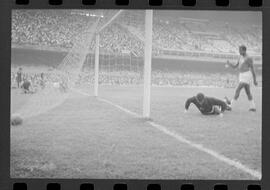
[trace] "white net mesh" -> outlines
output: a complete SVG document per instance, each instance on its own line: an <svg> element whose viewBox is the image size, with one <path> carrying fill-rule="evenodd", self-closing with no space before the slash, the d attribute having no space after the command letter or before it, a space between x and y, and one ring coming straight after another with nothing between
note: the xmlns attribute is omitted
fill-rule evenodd
<svg viewBox="0 0 270 190"><path fill-rule="evenodd" d="M74 37L73 42L74 45L57 68L46 75L45 88L40 90L33 94L31 96L23 106L11 115L19 115L23 118L27 118L35 116L44 113L57 106L61 104L69 97L71 93L71 89L73 89L78 79L87 55L89 52L89 47L94 36L98 24L98 20L97 19L93 20L90 20L84 30L76 36Z"/></svg>
<svg viewBox="0 0 270 190"><path fill-rule="evenodd" d="M100 35L99 72L99 84L104 85L140 85L143 81L143 71L145 27L145 11L137 10L99 10L91 12L93 17L89 16L89 20L85 25L73 38L71 42L72 47L62 61L57 67L46 74L45 79L45 88L36 92L18 109L11 114L17 114L24 118L32 117L44 113L61 104L74 93L73 88L80 88L82 84L88 88L94 84L95 47L95 32L102 30L99 34ZM83 14L91 15L87 11ZM82 14L82 12L77 13Z"/></svg>
<svg viewBox="0 0 270 190"><path fill-rule="evenodd" d="M145 10L123 10L113 21L108 24L108 18L106 21L106 16L110 15L109 19L114 15L115 15L120 11L107 11L107 10L103 12L106 13L104 18L100 23L100 28L104 27L100 34L100 42L99 71L99 85L135 85L142 84L143 80L143 71L144 49L145 27L144 23L145 17ZM87 62L86 64L89 69L91 81L93 85L94 71L94 54L88 56Z"/></svg>

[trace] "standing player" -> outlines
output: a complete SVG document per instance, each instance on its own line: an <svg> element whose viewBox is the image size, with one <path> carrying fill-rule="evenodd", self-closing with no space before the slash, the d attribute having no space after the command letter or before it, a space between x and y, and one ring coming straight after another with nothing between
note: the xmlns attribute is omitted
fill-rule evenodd
<svg viewBox="0 0 270 190"><path fill-rule="evenodd" d="M185 107L185 113L187 112L191 103L193 103L199 110L203 115L221 115L222 117L222 113L226 110L230 112L231 108L229 104L230 103L227 99L223 101L216 98L211 97L207 97L202 93L198 93L197 95L190 98L186 100Z"/></svg>
<svg viewBox="0 0 270 190"><path fill-rule="evenodd" d="M19 89L22 81L22 69L21 66L16 74L16 78L17 86Z"/></svg>
<svg viewBox="0 0 270 190"><path fill-rule="evenodd" d="M254 69L253 62L252 58L247 55L246 50L247 50L246 46L243 45L239 47L239 49L240 57L237 63L238 64L233 64L228 61L227 62L226 67L230 66L231 67L235 69L238 68L239 70L239 82L237 88L236 88L234 97L232 101L231 102L232 108L237 98L238 100L242 88L244 88L247 95L248 99L250 103L249 111L251 111L255 112L256 110L255 104L251 93L250 88L253 79L253 82L256 87L257 86L256 75Z"/></svg>
<svg viewBox="0 0 270 190"><path fill-rule="evenodd" d="M40 83L41 89L44 89L45 88L45 84L44 73L41 73L40 78Z"/></svg>

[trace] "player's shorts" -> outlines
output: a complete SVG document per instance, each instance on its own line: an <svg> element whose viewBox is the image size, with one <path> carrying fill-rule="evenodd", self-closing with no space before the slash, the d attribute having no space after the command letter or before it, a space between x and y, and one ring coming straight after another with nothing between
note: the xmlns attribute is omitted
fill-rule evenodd
<svg viewBox="0 0 270 190"><path fill-rule="evenodd" d="M243 72L239 74L239 82L242 83L251 84L252 82L253 77L251 71L245 71L247 72Z"/></svg>
<svg viewBox="0 0 270 190"><path fill-rule="evenodd" d="M219 106L212 106L211 114L216 115L220 114L221 112L221 107Z"/></svg>

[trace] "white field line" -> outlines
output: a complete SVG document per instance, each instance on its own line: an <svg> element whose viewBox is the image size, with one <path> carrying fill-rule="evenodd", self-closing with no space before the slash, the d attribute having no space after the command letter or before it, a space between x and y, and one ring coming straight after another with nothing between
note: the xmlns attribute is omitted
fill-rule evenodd
<svg viewBox="0 0 270 190"><path fill-rule="evenodd" d="M135 117L142 117L140 115L125 108L111 102L107 100L102 98L98 98L98 100L109 104L127 113Z"/></svg>
<svg viewBox="0 0 270 190"><path fill-rule="evenodd" d="M192 147L208 154L223 162L240 170L244 172L249 174L259 180L260 180L262 175L261 172L251 169L243 164L236 160L231 159L221 154L203 146L203 145L195 143L189 140L188 140L182 136L170 131L165 127L161 125L157 124L153 122L148 121L148 123L157 129L168 135L172 136L173 137L179 141L183 143L187 144Z"/></svg>
<svg viewBox="0 0 270 190"><path fill-rule="evenodd" d="M235 168L252 176L257 180L261 180L262 176L261 172L258 171L250 168L246 166L239 161L231 159L215 151L205 147L203 145L195 143L189 140L188 140L182 136L173 132L169 130L164 126L151 121L147 121L148 125L149 124L160 131L174 138L179 141L179 142L184 143L202 152L206 153L223 162L227 164L228 165L235 167ZM129 114L135 117L141 117L140 115L114 103L108 100L101 98L96 98L100 101L105 102ZM87 96L91 96L89 94L76 90L76 92L80 93Z"/></svg>

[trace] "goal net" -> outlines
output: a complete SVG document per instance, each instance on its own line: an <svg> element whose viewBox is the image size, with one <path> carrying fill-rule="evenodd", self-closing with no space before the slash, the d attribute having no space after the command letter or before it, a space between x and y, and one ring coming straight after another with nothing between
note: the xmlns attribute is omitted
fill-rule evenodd
<svg viewBox="0 0 270 190"><path fill-rule="evenodd" d="M73 37L72 43L73 45L60 64L51 71L45 74L45 88L40 90L33 94L22 107L12 114L17 114L24 118L29 118L44 113L56 107L64 102L72 95L74 95L75 89L84 90L86 89L88 94L93 94L94 90L94 86L98 85L98 92L107 88L111 90L101 94L105 97L113 98L114 96L110 87L114 87L137 86L141 97L143 96L142 92L149 91L150 87L150 73L148 73L148 89L144 89L145 85L145 75L144 70L145 65L146 17L146 10L103 10L93 11L94 14L91 17L91 11L84 10L89 17L89 21L86 25L77 35ZM151 67L151 55L147 61ZM96 39L98 35L99 39L98 44ZM122 98L121 96L115 95L115 97ZM146 54L152 54L151 50ZM141 99L141 106L143 100Z"/></svg>
<svg viewBox="0 0 270 190"><path fill-rule="evenodd" d="M94 86L94 95L105 98L121 105L131 101L135 104L140 105L136 111L141 112L144 117L149 117L150 109L150 98L151 76L152 48L152 38L153 30L152 26L153 20L153 10L120 10L108 21L104 22L105 24L100 25L97 34L98 39L92 54L87 58L86 67L91 74L90 80ZM157 50L157 46L153 46L153 50ZM105 13L110 13L106 9Z"/></svg>
<svg viewBox="0 0 270 190"><path fill-rule="evenodd" d="M73 46L66 55L60 64L53 70L44 74L44 78L39 81L44 83L44 88L38 90L30 96L23 106L15 112L10 115L19 115L23 118L27 118L35 116L44 113L61 104L71 95L72 91L76 84L79 79L80 74L87 55L89 52L90 45L96 31L99 19L95 18L89 20L89 21L82 31L76 36L75 35L72 41ZM36 84L31 83L32 88Z"/></svg>
<svg viewBox="0 0 270 190"><path fill-rule="evenodd" d="M99 31L98 35L100 36L99 49L99 83L100 87L104 86L113 85L135 85L142 84L143 80L143 76L142 74L143 70L144 50L144 23L145 11L137 10L125 10L121 11L114 11L114 14L111 13L111 15L118 15L112 20L107 20L99 23ZM90 82L94 86L95 58L95 43L92 47L92 53L87 56L86 63L84 69L86 75L90 74L91 77ZM103 12L109 14L107 10ZM104 16L106 19L106 14Z"/></svg>

